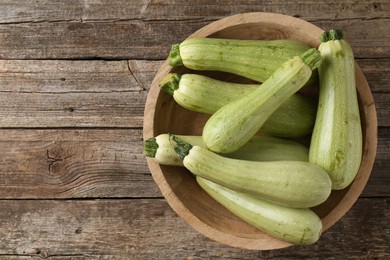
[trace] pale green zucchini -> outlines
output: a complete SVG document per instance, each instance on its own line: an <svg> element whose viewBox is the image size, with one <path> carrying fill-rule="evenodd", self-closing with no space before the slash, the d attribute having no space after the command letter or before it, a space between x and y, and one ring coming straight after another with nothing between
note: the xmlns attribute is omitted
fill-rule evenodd
<svg viewBox="0 0 390 260"><path fill-rule="evenodd" d="M251 161L227 158L214 153L200 146L193 146L177 137L172 135L171 138L175 150L183 161L184 166L195 175L209 180L228 188L264 199L271 202L290 207L299 208L306 208L315 206L324 202L330 194L331 190L331 181L327 173L321 168L308 162L298 161L269 161L265 162Z"/></svg>
<svg viewBox="0 0 390 260"><path fill-rule="evenodd" d="M170 73L161 81L160 86L165 92L173 96L176 102L182 106L190 110L203 113L212 114L225 105L242 97L249 94L261 86L257 84L241 84L221 81L206 76L194 74L185 74L181 76L175 73ZM260 131L274 136L290 138L304 136L311 133L314 125L316 113L316 105L308 98L300 94L296 93L286 100L266 121L261 128Z"/></svg>
<svg viewBox="0 0 390 260"><path fill-rule="evenodd" d="M169 138L170 134L161 134L157 136L150 138L144 142L144 152L145 156L153 158L157 162L164 165L183 166L183 162L182 161L174 150L173 145ZM194 136L176 135L181 139L186 142L191 143L189 144L194 145L205 146L201 136Z"/></svg>
<svg viewBox="0 0 390 260"><path fill-rule="evenodd" d="M277 40L253 40L231 39L207 38L191 38L185 40L179 44L174 44L171 49L169 56L169 64L172 66L179 66L183 65L188 68L195 70L199 70L220 71L227 72L245 77L259 82L263 82L269 78L273 73L277 69L288 59L302 54L310 48L302 42L287 39ZM315 79L315 74L313 74L313 82Z"/></svg>
<svg viewBox="0 0 390 260"><path fill-rule="evenodd" d="M362 132L359 111L355 80L355 72L353 51L347 41L343 40L341 31L330 30L322 35L319 49L324 63L319 68L319 72L320 88L318 110L310 147L309 161L325 169L329 174L333 184L333 189L343 189L349 185L354 179L359 169L362 156Z"/></svg>
<svg viewBox="0 0 390 260"><path fill-rule="evenodd" d="M210 196L235 215L240 218L245 222L251 225L274 237L287 242L300 245L307 245L315 243L319 238L322 232L322 223L320 219L312 210L305 208L291 208L275 204L262 199L232 190L200 177L195 177L198 183Z"/></svg>
<svg viewBox="0 0 390 260"><path fill-rule="evenodd" d="M303 54L302 57L296 56L287 61L278 69L258 88L249 94L222 107L210 117L204 127L202 135L207 148L218 153L226 153L235 151L242 146L257 132L276 109L303 86L307 82L311 75L313 69L317 68L321 61L321 57L318 50L313 48Z"/></svg>
<svg viewBox="0 0 390 260"><path fill-rule="evenodd" d="M285 160L308 161L308 147L294 141L268 136L254 136L242 147L233 153L223 154L224 157L247 160L254 161L278 161ZM149 139L144 142L144 154L149 157L151 157L157 162L161 164L168 165L183 166L183 162L179 158L172 145L169 139L169 134L161 134L157 136ZM176 135L181 139L194 146L198 146L205 147L202 136L194 136Z"/></svg>

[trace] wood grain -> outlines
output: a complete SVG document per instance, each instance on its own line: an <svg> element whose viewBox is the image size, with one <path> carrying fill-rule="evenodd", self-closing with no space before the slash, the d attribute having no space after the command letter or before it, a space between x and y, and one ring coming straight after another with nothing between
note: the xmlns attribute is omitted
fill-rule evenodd
<svg viewBox="0 0 390 260"><path fill-rule="evenodd" d="M46 127L141 127L143 122L144 103L152 81L162 61L131 60L127 61L79 61L57 60L0 60L0 128L21 127L25 128ZM390 83L388 69L390 65L390 59L380 60L380 64L372 60L357 60L366 76L369 84L373 86L375 100L377 109L379 126L390 126L390 108L387 104L390 94Z"/></svg>
<svg viewBox="0 0 390 260"><path fill-rule="evenodd" d="M162 196L151 176L143 154L142 129L60 129L56 130L2 129L0 133L0 199L35 199L84 198L139 198L143 197L158 198ZM388 171L390 164L390 128L379 129L379 138L377 158L370 179L361 197L383 197L390 196L390 178Z"/></svg>
<svg viewBox="0 0 390 260"><path fill-rule="evenodd" d="M156 67L160 62L130 61L117 61L113 62L105 61L8 61L0 60L0 127L131 127L141 127L143 122L143 112L150 78L154 76Z"/></svg>
<svg viewBox="0 0 390 260"><path fill-rule="evenodd" d="M120 130L69 130L0 130L0 198L10 199L15 198L79 198L92 197L96 198L103 197L161 197L161 193L159 192L150 175L143 153L142 131L138 129Z"/></svg>
<svg viewBox="0 0 390 260"><path fill-rule="evenodd" d="M366 78L369 83L371 90L374 94L381 93L390 93L390 59L358 59L357 62L363 71Z"/></svg>
<svg viewBox="0 0 390 260"><path fill-rule="evenodd" d="M7 59L137 59L166 59L171 45L181 41L193 32L210 23L210 21L182 22L177 27L177 21L172 21L119 21L114 23L108 22L67 22L43 23L27 23L0 25L0 59ZM379 38L375 35L387 35L388 28L381 21L375 20L326 21L314 22L312 23L324 29L330 29L336 27L344 30L357 58L390 58L389 45L388 39ZM376 46L372 46L373 41L377 41ZM360 37L363 33L364 38ZM365 31L361 30L366 27Z"/></svg>
<svg viewBox="0 0 390 260"><path fill-rule="evenodd" d="M300 2L276 0L212 1L148 1L123 0L111 1L82 0L54 1L1 0L0 5L0 259L216 259L390 259L389 237L390 155L390 77L390 55L389 36L390 2L386 0L351 1L347 0L331 3L325 0ZM379 135L377 156L371 176L365 189L355 205L338 223L325 233L319 243L308 247L296 247L272 251L251 251L229 247L209 240L191 228L172 211L161 195L151 176L142 153L142 130L144 102L157 70L167 56L171 44L180 41L196 30L213 21L234 14L255 11L275 12L302 18L324 29L337 28L344 29L373 93L378 113Z"/></svg>
<svg viewBox="0 0 390 260"><path fill-rule="evenodd" d="M390 257L390 246L388 242L390 238L389 222L390 206L388 199L360 199L351 210L339 223L323 234L319 242L311 246L296 246L280 250L268 251L252 251L235 248L219 244L206 238L191 228L169 208L165 201L160 199L148 200L88 200L74 201L38 200L4 200L0 201L0 241L0 259L12 259L26 257L37 259L50 257L64 259L226 259L262 259L267 258L283 259L326 258L343 259L347 256L351 259L385 259Z"/></svg>
<svg viewBox="0 0 390 260"><path fill-rule="evenodd" d="M263 0L255 1L247 0L236 2L232 5L223 0L212 1L198 0L194 0L190 2L184 1L144 1L128 0L106 1L80 0L69 0L65 2L44 0L38 1L32 3L27 0L21 0L16 2L11 0L3 0L0 5L0 23L42 22L64 20L68 21L73 20L91 21L102 20L127 20L131 19L148 20L191 20L195 19L204 20L208 18L218 19L222 17L240 13L257 11L272 12L287 14L297 17L304 17L310 20L339 19L369 19L388 18L389 2L385 0L368 0L363 2L346 1L334 2L330 4L328 0L314 1L306 1L304 4L293 1L273 0Z"/></svg>
<svg viewBox="0 0 390 260"><path fill-rule="evenodd" d="M390 128L379 128L378 135L378 144L376 158L370 178L361 196L372 197L381 196L386 197L390 196L390 178L389 174L390 164Z"/></svg>

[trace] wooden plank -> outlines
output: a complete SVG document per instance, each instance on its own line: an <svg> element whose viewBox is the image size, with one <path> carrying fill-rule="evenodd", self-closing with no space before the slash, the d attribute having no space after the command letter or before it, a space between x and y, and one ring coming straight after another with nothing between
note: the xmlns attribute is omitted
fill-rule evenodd
<svg viewBox="0 0 390 260"><path fill-rule="evenodd" d="M0 198L10 199L15 198L79 198L92 197L96 198L103 197L162 197L151 176L143 154L142 130L138 129L128 130L69 130L0 130Z"/></svg>
<svg viewBox="0 0 390 260"><path fill-rule="evenodd" d="M203 0L183 1L147 1L125 0L110 1L78 0L70 0L65 2L44 0L33 2L26 0L20 0L16 2L11 0L3 0L0 4L0 23L44 22L48 21L73 20L93 21L102 20L151 19L155 20L192 19L217 19L221 17L241 13L258 11L267 12L286 13L298 17L302 17L309 20L328 19L373 19L381 17L388 17L390 8L389 2L385 0L381 0L353 1L347 0L329 3L330 2L325 0L317 1L307 1L303 4L295 1L269 0L252 1L248 0L241 1L233 5L224 0L208 1Z"/></svg>
<svg viewBox="0 0 390 260"><path fill-rule="evenodd" d="M63 95L53 94L32 94L20 93L16 95L13 94L3 93L0 98L0 125L3 127L93 127L141 127L143 122L143 108L146 98L146 92L136 93L71 93Z"/></svg>
<svg viewBox="0 0 390 260"><path fill-rule="evenodd" d="M390 112L389 99L390 101L389 93L373 93L374 100L377 114L378 122L378 126L381 127L386 127L390 126Z"/></svg>
<svg viewBox="0 0 390 260"><path fill-rule="evenodd" d="M390 91L390 59L357 59L357 63L362 70L366 78L372 92L389 93Z"/></svg>
<svg viewBox="0 0 390 260"><path fill-rule="evenodd" d="M143 61L139 60L121 61L79 61L57 60L53 61L41 60L0 60L0 128L21 127L25 128L46 127L142 127L143 121L143 112L148 90L161 62L162 61ZM369 82L375 90L374 97L377 109L379 126L390 126L390 109L387 103L390 88L387 71L390 66L390 60L385 59L378 65L375 60L358 60L367 76Z"/></svg>
<svg viewBox="0 0 390 260"><path fill-rule="evenodd" d="M368 198L373 197L389 197L390 195L389 189L390 185L389 168L390 170L390 158L384 159L386 160L376 159L374 166L367 184L360 197Z"/></svg>
<svg viewBox="0 0 390 260"><path fill-rule="evenodd" d="M252 251L229 247L210 240L194 230L171 210L164 200L156 199L151 200L142 199L138 200L85 200L77 201L35 200L31 201L19 200L0 200L0 259L22 259L26 257L37 259L50 257L64 259L209 259L257 259L270 258L285 259L322 258L341 259L346 256L350 258L385 259L390 257L390 246L388 242L390 238L390 199L359 199L349 212L335 225L323 234L319 242L310 246L298 246L272 251Z"/></svg>
<svg viewBox="0 0 390 260"><path fill-rule="evenodd" d="M390 165L390 128L378 128L378 143L377 147L376 160L373 167L370 177L366 186L361 196L363 197L390 196L390 177L389 173Z"/></svg>
<svg viewBox="0 0 390 260"><path fill-rule="evenodd" d="M201 27L207 24L207 22L202 22L194 24L190 23L186 23L179 27L177 27L177 21L151 21L145 22L136 20L132 21L106 22L65 22L31 23L7 24L0 25L0 59L92 59L96 58L113 59L163 59L167 57L171 44L175 41L182 39L184 35L189 35L193 30ZM178 28L171 33L166 32L173 28ZM174 37L181 33L183 36Z"/></svg>
<svg viewBox="0 0 390 260"><path fill-rule="evenodd" d="M142 129L84 129L32 130L24 129L8 130L2 129L0 133L0 199L48 199L71 198L99 198L103 197L118 198L131 197L135 198L144 197L150 197L154 198L162 196L151 176L143 154ZM388 173L390 166L390 128L380 129L377 157L375 165L368 183L361 197L379 197L390 196L390 177Z"/></svg>
<svg viewBox="0 0 390 260"><path fill-rule="evenodd" d="M205 19L187 20L161 20L121 20L112 22L106 21L64 21L35 23L31 22L0 24L0 59L94 59L98 58L109 59L163 59L167 58L171 45L181 41L197 30L215 20L209 20ZM390 58L390 42L388 34L388 28L389 18L370 19L323 20L313 21L314 24L324 29L339 28L345 31L346 38L350 43L357 58Z"/></svg>
<svg viewBox="0 0 390 260"><path fill-rule="evenodd" d="M160 62L132 61L117 61L113 62L103 61L7 61L1 60L0 65L0 127L142 127L144 105L150 83Z"/></svg>
<svg viewBox="0 0 390 260"><path fill-rule="evenodd" d="M30 2L32 1L23 0L15 2L11 0L2 0L0 3L0 23L12 23L35 22L51 21L80 19L82 14L83 6L83 1L78 0L58 1L52 1L48 0L38 1Z"/></svg>
<svg viewBox="0 0 390 260"><path fill-rule="evenodd" d="M97 92L101 93L134 92L139 92L148 89L156 72L162 61L126 60L121 61L83 60L70 61L66 60L0 60L0 92L27 93L74 93Z"/></svg>

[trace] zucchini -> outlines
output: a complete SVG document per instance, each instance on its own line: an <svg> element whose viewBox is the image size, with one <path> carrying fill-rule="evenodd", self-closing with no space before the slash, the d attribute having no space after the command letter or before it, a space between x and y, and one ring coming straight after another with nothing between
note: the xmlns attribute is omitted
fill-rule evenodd
<svg viewBox="0 0 390 260"><path fill-rule="evenodd" d="M144 142L144 152L145 156L153 158L157 162L164 165L183 166L182 160L178 156L173 147L169 139L169 134L160 134L160 135L150 138ZM177 135L181 139L193 145L197 145L204 146L204 144L201 136L191 136Z"/></svg>
<svg viewBox="0 0 390 260"><path fill-rule="evenodd" d="M184 166L195 175L209 180L231 189L261 198L274 203L295 208L306 208L315 206L320 204L326 200L330 194L331 190L331 181L327 173L321 168L308 162L298 161L269 161L265 162L251 161L227 158L214 153L200 146L193 146L185 142L176 136L171 135L171 140L175 150L183 161Z"/></svg>
<svg viewBox="0 0 390 260"><path fill-rule="evenodd" d="M321 37L321 43L319 48L324 63L319 68L319 72L320 88L318 109L310 146L309 161L325 169L329 174L332 181L333 189L337 190L344 189L353 181L356 176L360 166L363 146L361 125L355 79L354 55L352 50L347 41L343 40L342 32L338 30L333 30L324 33Z"/></svg>
<svg viewBox="0 0 390 260"><path fill-rule="evenodd" d="M241 219L251 225L274 237L284 241L299 245L307 245L315 243L319 238L322 232L322 223L320 219L312 210L305 208L301 209L295 208L291 208L275 204L255 197L232 190L200 177L196 177L197 182L204 191L228 210Z"/></svg>
<svg viewBox="0 0 390 260"><path fill-rule="evenodd" d="M259 84L241 84L221 81L206 76L194 74L185 74L181 76L175 73L170 73L161 81L160 86L163 91L173 96L176 102L187 109L197 112L212 114L225 105L246 95L261 87ZM304 136L311 133L314 125L316 113L316 105L303 95L296 93L289 98L269 117L259 131L275 136L290 138Z"/></svg>
<svg viewBox="0 0 390 260"><path fill-rule="evenodd" d="M274 161L287 160L308 161L308 147L294 141L268 136L254 136L245 145L235 152L228 154L223 154L224 157L254 161ZM151 157L157 162L161 164L168 165L183 166L182 160L180 160L169 139L169 134L161 134L153 138L150 138L144 142L144 154L149 157ZM205 147L202 136L192 136L176 135L181 139L193 145L197 145L203 147Z"/></svg>
<svg viewBox="0 0 390 260"><path fill-rule="evenodd" d="M207 148L218 153L226 153L235 151L242 146L256 133L275 110L284 102L302 87L307 82L311 75L313 69L317 68L321 61L321 57L319 51L313 48L304 53L302 56L296 56L288 60L278 69L259 87L249 94L224 106L211 116L204 126L202 135Z"/></svg>
<svg viewBox="0 0 390 260"><path fill-rule="evenodd" d="M198 70L206 70L226 72L245 77L258 82L263 82L269 78L273 73L277 69L286 61L292 57L301 55L310 48L304 43L288 39L274 40L253 40L231 39L207 38L189 38L178 44L172 45L168 60L170 66L179 66L183 65L189 69ZM316 79L313 74L313 81Z"/></svg>

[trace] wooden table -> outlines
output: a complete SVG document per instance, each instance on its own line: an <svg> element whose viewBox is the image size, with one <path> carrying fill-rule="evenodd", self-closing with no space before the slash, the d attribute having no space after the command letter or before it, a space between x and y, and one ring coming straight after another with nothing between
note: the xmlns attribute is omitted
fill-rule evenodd
<svg viewBox="0 0 390 260"><path fill-rule="evenodd" d="M389 0L339 1L335 4L324 1L306 1L302 4L291 1L213 1L136 1L130 0L96 1L0 0L0 259L197 259L284 259L291 258L340 259L344 257L370 259L390 259L390 105L390 4ZM150 174L143 153L142 127L144 105L151 82L158 68L167 56L171 44L181 41L194 31L217 19L234 14L255 11L276 12L302 18L324 29L339 28L343 29L354 50L358 62L366 76L374 96L378 115L379 135L377 158L368 184L353 208L314 245L303 247L297 246L275 251L251 251L229 247L210 240L195 231L173 212L161 195Z"/></svg>

